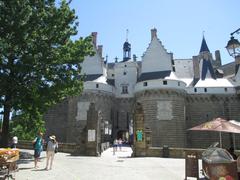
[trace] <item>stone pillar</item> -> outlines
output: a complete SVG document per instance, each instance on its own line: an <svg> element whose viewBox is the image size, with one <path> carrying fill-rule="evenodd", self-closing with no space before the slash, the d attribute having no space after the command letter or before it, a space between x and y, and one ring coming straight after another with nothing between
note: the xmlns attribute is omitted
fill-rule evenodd
<svg viewBox="0 0 240 180"><path fill-rule="evenodd" d="M221 51L217 50L215 52L216 66L219 67L222 65L221 61L221 57L220 52Z"/></svg>
<svg viewBox="0 0 240 180"><path fill-rule="evenodd" d="M194 78L199 79L200 77L200 72L199 63L198 56L193 56L193 66Z"/></svg>
<svg viewBox="0 0 240 180"><path fill-rule="evenodd" d="M96 47L97 41L97 32L92 32L92 41L94 46Z"/></svg>
<svg viewBox="0 0 240 180"><path fill-rule="evenodd" d="M99 54L102 59L102 55L103 45L98 45L97 51Z"/></svg>
<svg viewBox="0 0 240 180"><path fill-rule="evenodd" d="M134 135L133 146L134 144L133 151L134 156L138 157L141 156L143 157L146 156L146 144L144 124L144 115L142 105L139 103L137 103L135 107L134 118L134 126L133 130Z"/></svg>
<svg viewBox="0 0 240 180"><path fill-rule="evenodd" d="M95 109L95 104L93 103L91 103L89 109L87 113L87 126L86 149L86 155L93 156L98 156L99 154L99 147L98 149L99 143L99 125L100 127L98 120L98 113Z"/></svg>

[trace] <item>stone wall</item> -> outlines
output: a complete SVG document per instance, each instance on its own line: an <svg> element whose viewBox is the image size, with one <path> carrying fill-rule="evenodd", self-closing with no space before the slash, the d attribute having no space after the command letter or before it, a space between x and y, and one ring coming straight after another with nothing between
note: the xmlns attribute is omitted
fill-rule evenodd
<svg viewBox="0 0 240 180"><path fill-rule="evenodd" d="M52 135L54 134L57 138L57 140L63 142L67 142L67 133L66 128L67 130L68 112L69 103L68 99L65 99L64 101L50 108L49 108L48 112L44 115L45 124L46 128L46 135Z"/></svg>
<svg viewBox="0 0 240 180"><path fill-rule="evenodd" d="M160 147L164 145L167 145L171 147L185 147L186 132L185 121L185 95L184 91L178 90L180 91L170 90L148 90L143 92L136 95L137 102L141 103L143 107L144 114L145 128L152 131L152 147Z"/></svg>
<svg viewBox="0 0 240 180"><path fill-rule="evenodd" d="M212 120L213 118L222 117L228 119L239 119L240 115L239 106L240 108L240 102L238 97L234 95L189 95L186 102L187 108L186 125L186 129L193 127L202 123ZM187 147L198 148L202 148L210 146L211 143L215 142L219 142L219 132L193 131L187 131ZM223 147L229 148L230 144L230 137L229 133L222 133L222 137ZM236 137L236 144L238 147L240 146L239 135L235 135Z"/></svg>
<svg viewBox="0 0 240 180"><path fill-rule="evenodd" d="M75 154L78 148L78 145L75 143L64 143L58 142L58 147L59 145L58 150L59 152L63 152L68 153ZM33 145L31 141L20 140L17 145L17 148L22 149L32 149L33 151ZM45 151L45 147L44 145L44 149Z"/></svg>

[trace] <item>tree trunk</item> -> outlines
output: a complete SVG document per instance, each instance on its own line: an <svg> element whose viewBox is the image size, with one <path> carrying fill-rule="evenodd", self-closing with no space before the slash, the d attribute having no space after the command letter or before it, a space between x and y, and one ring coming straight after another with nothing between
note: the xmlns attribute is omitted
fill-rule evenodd
<svg viewBox="0 0 240 180"><path fill-rule="evenodd" d="M10 113L11 109L10 105L6 102L4 106L3 118L2 131L1 146L2 147L8 147L9 131L9 125Z"/></svg>

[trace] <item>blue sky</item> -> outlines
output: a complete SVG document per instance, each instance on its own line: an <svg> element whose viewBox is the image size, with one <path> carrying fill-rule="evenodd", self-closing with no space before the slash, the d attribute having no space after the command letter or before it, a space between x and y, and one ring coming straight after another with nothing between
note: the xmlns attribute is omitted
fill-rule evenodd
<svg viewBox="0 0 240 180"><path fill-rule="evenodd" d="M132 54L136 54L139 61L147 48L150 41L150 29L157 28L158 32L158 37L162 42L168 52L172 52L175 58L189 58L199 53L203 31L210 51L214 54L215 50L220 50L223 64L233 61L233 58L229 56L225 48L227 43L230 38L230 33L234 31L240 27L239 13L240 1L238 0L150 0L72 0L71 7L75 9L78 16L79 25L77 38L81 36L85 37L92 32L98 32L98 44L103 45L103 56L108 55L108 61L112 62L116 56L122 59L122 46L126 38L126 29L129 29L128 39L132 46ZM240 34L234 37L240 39Z"/></svg>

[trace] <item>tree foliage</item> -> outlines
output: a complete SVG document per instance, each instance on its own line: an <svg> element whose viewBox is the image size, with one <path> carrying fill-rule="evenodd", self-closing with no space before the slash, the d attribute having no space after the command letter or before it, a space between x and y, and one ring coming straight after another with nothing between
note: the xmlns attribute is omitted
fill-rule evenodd
<svg viewBox="0 0 240 180"><path fill-rule="evenodd" d="M43 117L40 113L38 116L32 117L31 114L26 113L22 113L22 114L14 116L10 122L10 135L11 137L16 136L20 139L23 140L34 140L32 139L36 136L36 132L42 132L44 133L46 129L45 126L45 120L44 122Z"/></svg>
<svg viewBox="0 0 240 180"><path fill-rule="evenodd" d="M3 138L2 145L6 144L9 132L9 119L11 110L20 110L34 117L38 117L39 112L41 115L50 106L60 101L70 95L76 95L80 93L82 89L82 82L79 77L80 77L81 68L80 64L83 60L85 56L93 54L91 41L91 37L81 38L73 42L70 38L78 33L76 29L78 24L74 10L70 9L69 5L66 1L62 0L58 6L54 0L16 0L12 1L6 0L0 0L0 80L1 84L0 89L0 105L3 109L3 123L2 134Z"/></svg>

